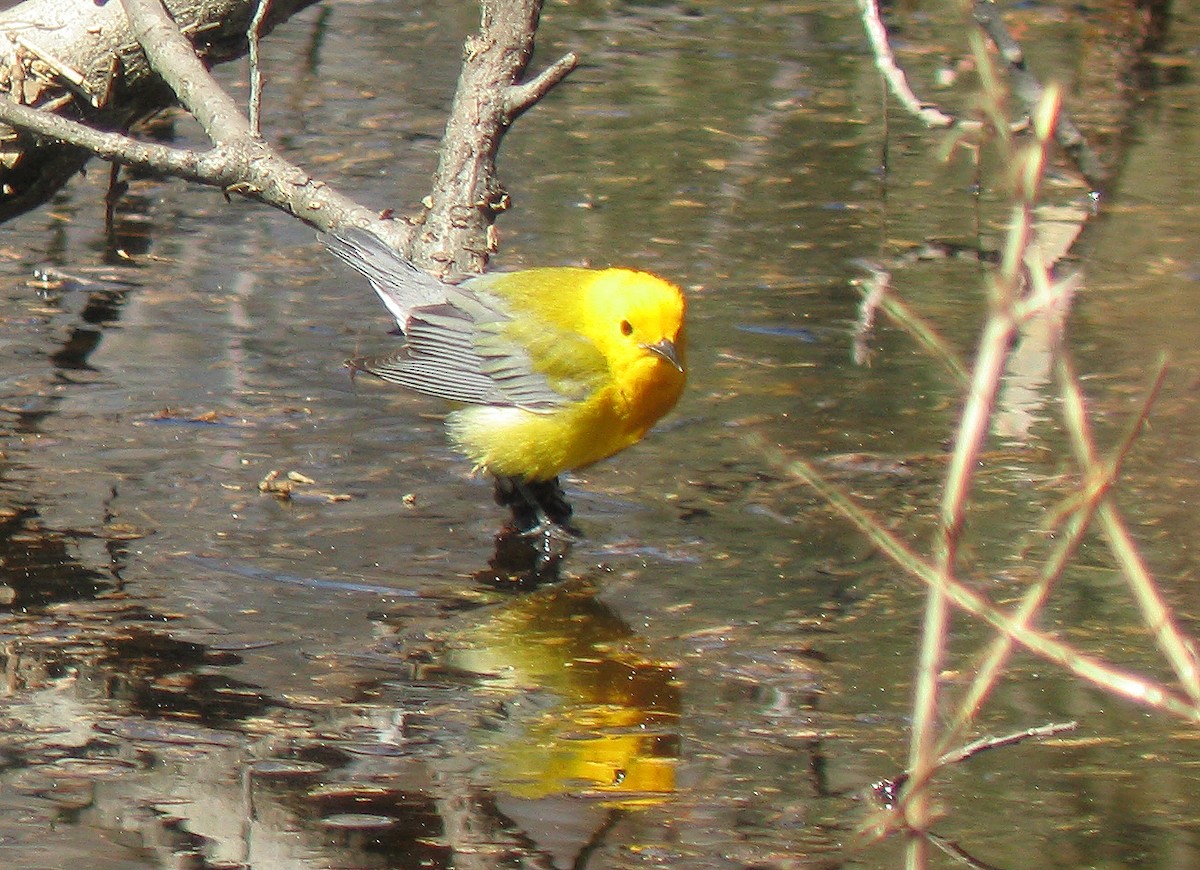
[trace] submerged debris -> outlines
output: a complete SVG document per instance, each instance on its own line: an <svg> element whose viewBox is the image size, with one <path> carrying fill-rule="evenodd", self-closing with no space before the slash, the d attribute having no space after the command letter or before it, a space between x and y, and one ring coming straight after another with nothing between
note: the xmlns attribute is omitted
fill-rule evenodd
<svg viewBox="0 0 1200 870"><path fill-rule="evenodd" d="M290 471L283 475L277 470L272 470L258 483L258 488L261 493L273 495L281 501L288 501L301 496L308 499L322 500L331 503L350 501L353 496L343 493L332 493L320 491L297 492L297 486L303 486L314 485L318 482L298 472Z"/></svg>

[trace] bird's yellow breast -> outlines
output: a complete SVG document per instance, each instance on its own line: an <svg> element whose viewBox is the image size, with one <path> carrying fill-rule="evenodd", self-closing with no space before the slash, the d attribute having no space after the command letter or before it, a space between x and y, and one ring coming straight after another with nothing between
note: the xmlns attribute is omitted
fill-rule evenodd
<svg viewBox="0 0 1200 870"><path fill-rule="evenodd" d="M528 354L534 368L555 384L589 384L587 393L548 411L511 405L475 404L453 412L446 422L452 442L473 461L476 469L529 481L548 481L563 472L588 466L635 444L678 401L685 383L685 301L678 287L649 274L622 269L592 270L547 268L489 278L487 290L502 296L518 315L506 326L508 337Z"/></svg>
<svg viewBox="0 0 1200 870"><path fill-rule="evenodd" d="M498 475L533 481L549 480L566 471L582 468L606 458L638 442L658 419L673 407L682 392L686 376L658 357L646 355L643 362L631 368L621 380L614 380L585 399L544 415L514 407L471 406L452 412L446 423L453 444L473 461L476 468Z"/></svg>

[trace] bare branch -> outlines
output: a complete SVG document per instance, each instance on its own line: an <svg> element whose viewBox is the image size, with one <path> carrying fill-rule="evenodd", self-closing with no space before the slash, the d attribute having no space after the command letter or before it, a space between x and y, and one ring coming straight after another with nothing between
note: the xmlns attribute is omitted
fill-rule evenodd
<svg viewBox="0 0 1200 870"><path fill-rule="evenodd" d="M507 88L505 94L505 113L509 123L539 101L578 66L578 57L573 53L568 53L527 82Z"/></svg>
<svg viewBox="0 0 1200 870"><path fill-rule="evenodd" d="M134 37L121 3L72 4L54 0L29 0L0 12L0 67L7 75L0 79L0 103L16 102L108 131L126 130L135 121L174 102L173 94L151 70L144 53ZM29 210L45 201L85 164L90 155L82 148L0 124L0 167L3 171L3 188L0 192L0 221ZM166 0L171 17L184 32L194 35L196 51L210 64L240 56L246 52L246 32L254 5L248 0ZM273 0L260 31L266 33L315 0Z"/></svg>
<svg viewBox="0 0 1200 870"><path fill-rule="evenodd" d="M145 143L122 134L103 132L44 110L32 109L0 98L0 122L61 142L76 146L102 158L161 171L183 179L222 186L237 181L236 170L231 169L227 175L207 163L200 154L151 143Z"/></svg>
<svg viewBox="0 0 1200 870"><path fill-rule="evenodd" d="M495 161L503 136L515 116L529 107L574 68L574 57L569 55L529 82L519 85L529 60L542 5L541 0L482 0L480 31L466 40L463 67L447 124L432 193L427 200L422 229L413 252L414 261L446 280L452 280L467 274L482 272L497 243L491 229L496 216L509 207L509 196L496 179Z"/></svg>
<svg viewBox="0 0 1200 870"><path fill-rule="evenodd" d="M247 34L249 47L250 91L248 102L249 122L252 134L257 137L261 137L261 106L263 83L259 49L265 17L270 7L270 0L258 0L256 10Z"/></svg>
<svg viewBox="0 0 1200 870"><path fill-rule="evenodd" d="M959 122L957 118L942 111L934 104L920 100L909 86L906 74L895 61L886 29L881 17L877 0L860 0L860 8L865 30L873 50L877 66L893 93L909 112L931 128L947 128Z"/></svg>
<svg viewBox="0 0 1200 870"><path fill-rule="evenodd" d="M135 37L141 45L153 69L171 88L185 108L194 116L214 144L222 144L251 136L249 123L235 102L215 81L196 53L193 47L168 15L160 0L121 0Z"/></svg>
<svg viewBox="0 0 1200 870"><path fill-rule="evenodd" d="M322 230L327 230L349 225L368 226L376 233L399 247L406 242L403 223L380 220L378 215L356 203L277 155L264 143L251 137L203 152L184 150L136 140L120 134L101 132L50 113L22 106L0 99L0 120L58 141L68 143L103 158L156 170L180 178L223 188L281 209Z"/></svg>

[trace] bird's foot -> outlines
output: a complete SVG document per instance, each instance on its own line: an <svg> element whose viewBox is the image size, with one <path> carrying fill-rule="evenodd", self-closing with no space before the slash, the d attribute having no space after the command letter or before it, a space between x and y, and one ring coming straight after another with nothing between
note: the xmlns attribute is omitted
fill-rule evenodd
<svg viewBox="0 0 1200 870"><path fill-rule="evenodd" d="M477 580L500 589L530 589L561 580L560 566L576 540L575 536L564 531L561 526L544 521L533 528L521 530L509 523L495 538L495 552L486 570L475 574Z"/></svg>
<svg viewBox="0 0 1200 870"><path fill-rule="evenodd" d="M566 536L570 541L582 537L582 532L571 523L572 510L557 478L546 481L525 481L509 477L497 477L495 484L495 500L499 505L510 507L513 527L518 534L532 538Z"/></svg>

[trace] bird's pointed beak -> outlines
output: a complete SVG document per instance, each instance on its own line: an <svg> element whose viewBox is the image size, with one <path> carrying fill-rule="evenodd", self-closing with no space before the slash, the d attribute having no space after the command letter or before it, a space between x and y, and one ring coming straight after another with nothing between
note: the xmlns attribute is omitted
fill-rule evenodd
<svg viewBox="0 0 1200 870"><path fill-rule="evenodd" d="M671 364L680 372L684 373L684 367L680 359L675 344L669 339L665 338L653 344L645 344L641 346L648 351L660 357Z"/></svg>

